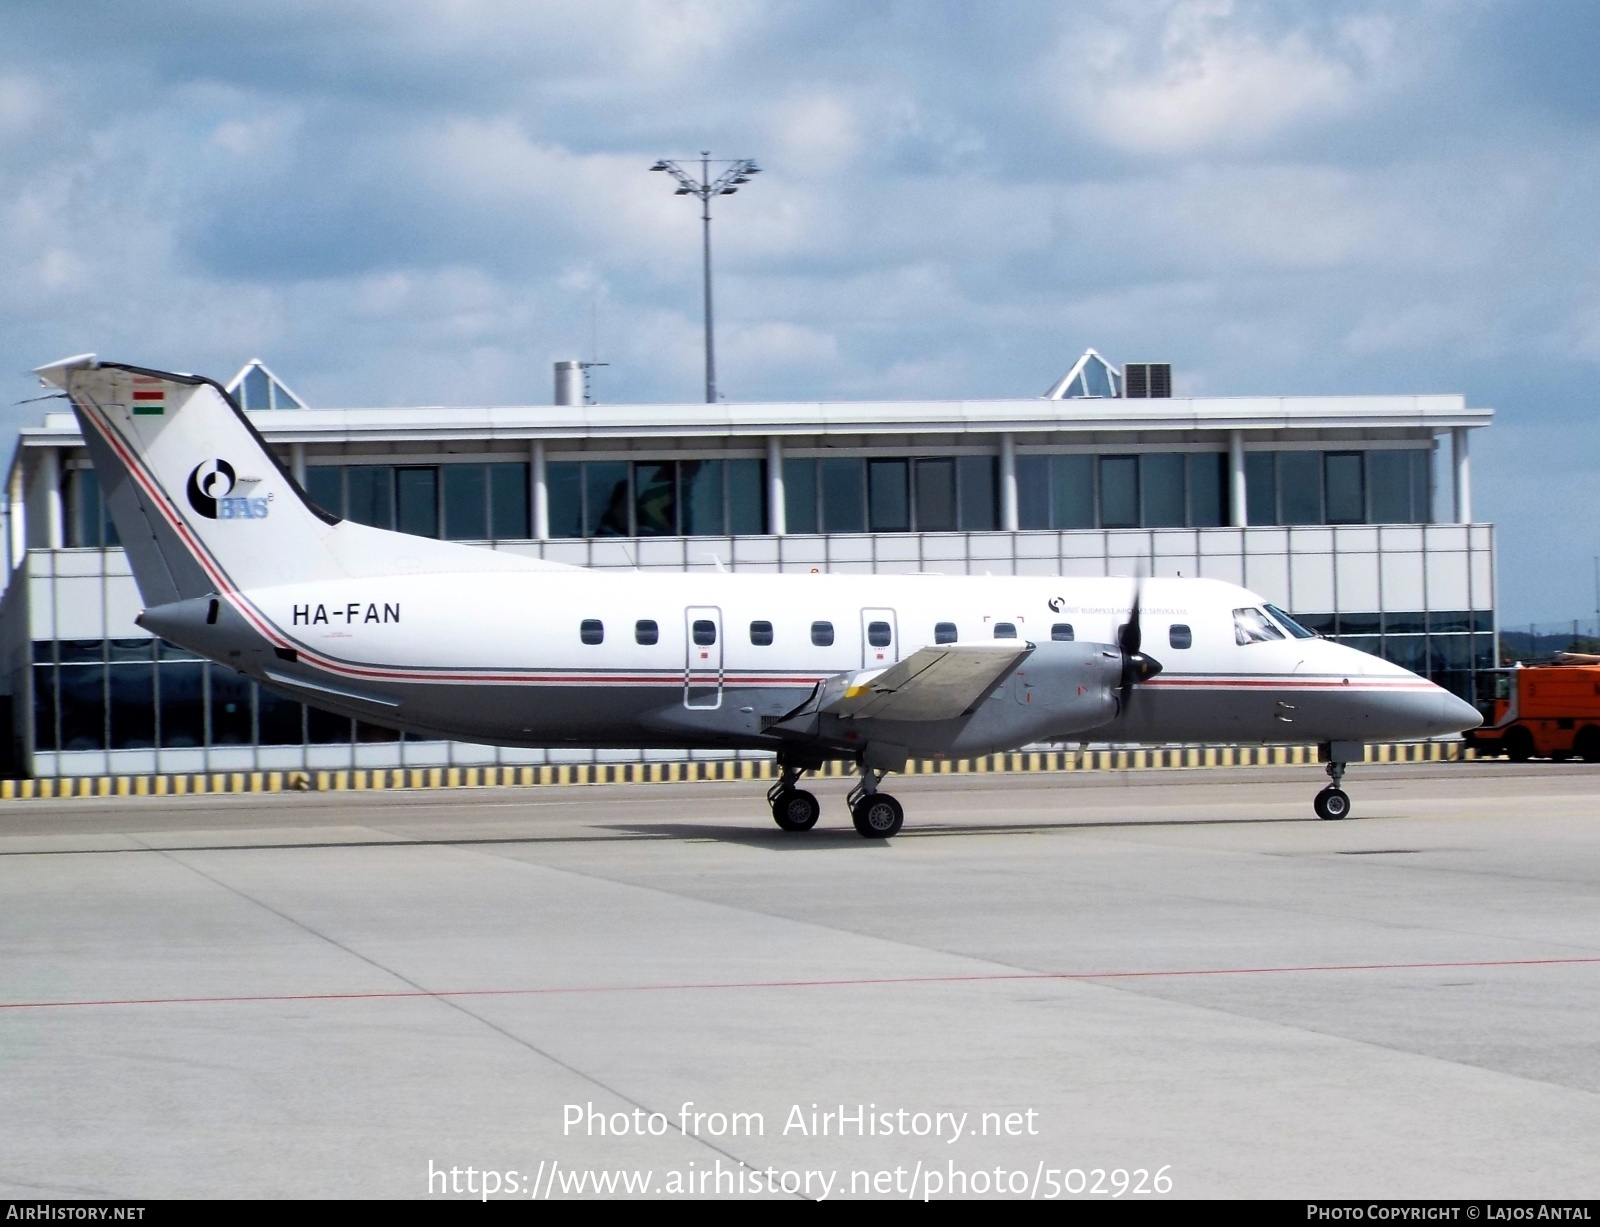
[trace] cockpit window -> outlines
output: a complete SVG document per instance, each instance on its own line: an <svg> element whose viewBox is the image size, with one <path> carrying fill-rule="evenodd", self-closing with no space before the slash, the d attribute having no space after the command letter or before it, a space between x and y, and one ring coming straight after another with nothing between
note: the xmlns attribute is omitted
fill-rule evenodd
<svg viewBox="0 0 1600 1227"><path fill-rule="evenodd" d="M1233 610L1236 639L1236 643L1240 645L1278 640L1285 638L1284 633L1270 621L1261 609L1252 607Z"/></svg>
<svg viewBox="0 0 1600 1227"><path fill-rule="evenodd" d="M1305 639L1318 637L1315 633L1301 625L1279 607L1268 603L1265 608L1279 624L1294 637L1300 639Z"/></svg>

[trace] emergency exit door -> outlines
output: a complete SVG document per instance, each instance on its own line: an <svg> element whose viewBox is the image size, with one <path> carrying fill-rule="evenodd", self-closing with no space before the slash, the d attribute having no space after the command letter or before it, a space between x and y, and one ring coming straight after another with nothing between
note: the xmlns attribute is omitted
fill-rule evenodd
<svg viewBox="0 0 1600 1227"><path fill-rule="evenodd" d="M892 609L882 608L863 608L861 613L862 668L882 668L895 663L899 658L899 647L896 612Z"/></svg>
<svg viewBox="0 0 1600 1227"><path fill-rule="evenodd" d="M722 701L724 646L721 612L719 607L688 607L685 612L685 635L686 653L684 687L684 706L697 709L717 709Z"/></svg>

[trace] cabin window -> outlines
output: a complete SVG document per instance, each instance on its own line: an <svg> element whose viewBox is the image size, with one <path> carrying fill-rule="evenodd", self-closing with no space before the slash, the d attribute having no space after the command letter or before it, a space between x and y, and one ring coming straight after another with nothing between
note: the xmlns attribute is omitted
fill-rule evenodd
<svg viewBox="0 0 1600 1227"><path fill-rule="evenodd" d="M1075 634L1073 625L1069 623L1054 623L1051 628L1051 637L1053 641L1070 642L1075 640Z"/></svg>
<svg viewBox="0 0 1600 1227"><path fill-rule="evenodd" d="M1284 639L1286 635L1270 621L1262 610L1255 608L1243 608L1233 610L1236 638L1236 643L1240 645Z"/></svg>
<svg viewBox="0 0 1600 1227"><path fill-rule="evenodd" d="M834 628L832 623L827 621L814 621L811 625L811 639L814 646L825 647L831 646L834 642Z"/></svg>
<svg viewBox="0 0 1600 1227"><path fill-rule="evenodd" d="M758 646L770 646L774 640L773 624L769 621L760 620L751 622L749 631L751 644Z"/></svg>
<svg viewBox="0 0 1600 1227"><path fill-rule="evenodd" d="M636 622L635 633L636 643L645 646L653 646L659 642L659 628L656 621L648 619L641 619Z"/></svg>
<svg viewBox="0 0 1600 1227"><path fill-rule="evenodd" d="M1172 624L1169 628L1169 644L1171 648L1181 650L1189 649L1192 645L1192 632L1190 626L1182 624Z"/></svg>
<svg viewBox="0 0 1600 1227"><path fill-rule="evenodd" d="M699 619L692 622L692 642L700 647L715 644L717 636L717 629L714 621L707 619Z"/></svg>
<svg viewBox="0 0 1600 1227"><path fill-rule="evenodd" d="M956 624L952 622L940 622L935 624L935 642L940 644L957 642L958 637L958 630Z"/></svg>
<svg viewBox="0 0 1600 1227"><path fill-rule="evenodd" d="M995 639L1014 639L1018 637L1016 625L1009 622L996 622L993 633Z"/></svg>
<svg viewBox="0 0 1600 1227"><path fill-rule="evenodd" d="M892 639L892 631L889 623L882 621L873 621L868 624L867 633L869 645L875 648L882 648L890 646Z"/></svg>
<svg viewBox="0 0 1600 1227"><path fill-rule="evenodd" d="M580 638L583 643L589 645L597 645L602 643L604 638L603 622L598 619L584 619L580 625Z"/></svg>

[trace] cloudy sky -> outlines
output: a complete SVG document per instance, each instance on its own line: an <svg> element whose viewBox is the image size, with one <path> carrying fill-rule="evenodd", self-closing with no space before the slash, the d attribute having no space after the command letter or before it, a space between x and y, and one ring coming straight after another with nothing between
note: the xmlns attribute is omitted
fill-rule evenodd
<svg viewBox="0 0 1600 1227"><path fill-rule="evenodd" d="M1600 374L1600 91L1593 74L1600 8L1590 0L1275 0L1007 0L1001 3L707 0L261 0L246 6L199 0L6 0L0 21L0 443L39 412L29 368L76 351L226 376L260 355L313 405L544 401L553 359L598 357L601 400L695 400L700 393L697 211L647 166L701 150L758 158L766 173L717 211L720 387L730 399L1034 395L1092 344L1113 360L1172 360L1179 394L1460 392L1499 416L1474 442L1475 513L1500 524L1500 604L1505 622L1593 616L1600 537L1595 385Z"/></svg>

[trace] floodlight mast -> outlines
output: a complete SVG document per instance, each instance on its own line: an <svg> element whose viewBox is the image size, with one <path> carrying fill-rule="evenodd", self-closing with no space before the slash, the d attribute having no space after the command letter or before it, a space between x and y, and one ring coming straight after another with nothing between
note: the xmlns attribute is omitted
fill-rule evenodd
<svg viewBox="0 0 1600 1227"><path fill-rule="evenodd" d="M682 169L678 162L664 159L658 161L649 169L669 173L679 184L674 194L696 196L702 204L703 248L703 278L706 403L715 403L717 399L715 367L711 264L710 199L715 196L733 194L754 175L761 172L753 159L715 160L717 164L726 164L726 169L714 179L710 176L710 167L713 163L708 151L701 151L701 176L697 179Z"/></svg>

